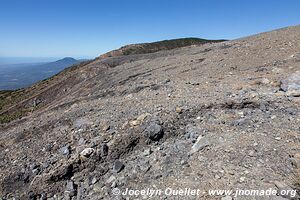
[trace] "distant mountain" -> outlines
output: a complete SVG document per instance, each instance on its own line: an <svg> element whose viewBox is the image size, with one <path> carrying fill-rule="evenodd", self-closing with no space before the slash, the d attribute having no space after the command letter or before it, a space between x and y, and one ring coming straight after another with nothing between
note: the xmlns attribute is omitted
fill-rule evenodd
<svg viewBox="0 0 300 200"><path fill-rule="evenodd" d="M69 57L66 57L60 60L57 60L57 61L45 64L41 66L39 67L41 67L49 72L52 71L56 71L58 72L62 70L67 67L77 63L81 61L79 61L73 58Z"/></svg>
<svg viewBox="0 0 300 200"><path fill-rule="evenodd" d="M65 69L65 68L83 61L84 60L77 60L71 57L67 57L60 60L54 62L44 63L34 63L20 64L0 65L0 90L10 90L17 89L29 86L39 81L50 77Z"/></svg>

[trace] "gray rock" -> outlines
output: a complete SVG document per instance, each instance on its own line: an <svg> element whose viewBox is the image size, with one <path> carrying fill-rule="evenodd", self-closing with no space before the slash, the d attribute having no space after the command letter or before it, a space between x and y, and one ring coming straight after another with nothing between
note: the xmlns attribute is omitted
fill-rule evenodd
<svg viewBox="0 0 300 200"><path fill-rule="evenodd" d="M75 128L84 128L93 124L92 123L88 118L82 117L84 118L79 118L75 120L73 124Z"/></svg>
<svg viewBox="0 0 300 200"><path fill-rule="evenodd" d="M77 188L77 200L85 199L83 197L84 192L84 188L80 186L78 190Z"/></svg>
<svg viewBox="0 0 300 200"><path fill-rule="evenodd" d="M189 139L193 141L196 141L200 134L201 130L197 127L190 124L188 124L185 129L185 136L188 140Z"/></svg>
<svg viewBox="0 0 300 200"><path fill-rule="evenodd" d="M66 156L70 154L70 146L68 145L65 146L60 149L61 154L66 155Z"/></svg>
<svg viewBox="0 0 300 200"><path fill-rule="evenodd" d="M286 108L285 111L286 112L291 115L296 115L297 113L297 109L291 108Z"/></svg>
<svg viewBox="0 0 300 200"><path fill-rule="evenodd" d="M188 162L185 160L181 160L180 163L182 165L186 165Z"/></svg>
<svg viewBox="0 0 300 200"><path fill-rule="evenodd" d="M30 169L33 170L39 168L39 165L35 163L34 163L30 165Z"/></svg>
<svg viewBox="0 0 300 200"><path fill-rule="evenodd" d="M151 154L152 153L151 148L148 148L144 150L142 154L143 156L147 156Z"/></svg>
<svg viewBox="0 0 300 200"><path fill-rule="evenodd" d="M80 154L80 155L84 157L89 157L93 152L94 154L94 149L92 148L87 148L83 150Z"/></svg>
<svg viewBox="0 0 300 200"><path fill-rule="evenodd" d="M45 147L45 151L49 151L48 152L52 150L53 146L52 144L47 144Z"/></svg>
<svg viewBox="0 0 300 200"><path fill-rule="evenodd" d="M209 141L204 137L200 136L199 136L197 140L194 145L193 145L191 149L190 154L192 154L201 150L206 147L210 145Z"/></svg>
<svg viewBox="0 0 300 200"><path fill-rule="evenodd" d="M67 200L71 200L72 198L72 196L71 196L69 191L65 191L64 194L64 199Z"/></svg>
<svg viewBox="0 0 300 200"><path fill-rule="evenodd" d="M171 80L169 79L167 79L163 81L162 84L165 84L171 82Z"/></svg>
<svg viewBox="0 0 300 200"><path fill-rule="evenodd" d="M147 137L154 141L158 141L162 138L164 133L162 127L156 122L150 122L145 131L145 133L146 137Z"/></svg>
<svg viewBox="0 0 300 200"><path fill-rule="evenodd" d="M98 182L94 184L93 187L93 191L99 193L101 192L103 187L104 187L104 184L102 182Z"/></svg>
<svg viewBox="0 0 300 200"><path fill-rule="evenodd" d="M36 168L32 170L32 174L37 175L38 174L40 170L37 168Z"/></svg>
<svg viewBox="0 0 300 200"><path fill-rule="evenodd" d="M101 156L107 156L108 154L109 149L107 145L105 144L104 143L101 147Z"/></svg>
<svg viewBox="0 0 300 200"><path fill-rule="evenodd" d="M112 135L116 133L116 130L110 129L106 131L108 132L108 133Z"/></svg>
<svg viewBox="0 0 300 200"><path fill-rule="evenodd" d="M249 121L245 118L241 118L243 119L239 119L232 121L231 125L234 126L244 126L250 124L248 123Z"/></svg>
<svg viewBox="0 0 300 200"><path fill-rule="evenodd" d="M267 111L267 107L265 103L260 103L260 110L264 112Z"/></svg>
<svg viewBox="0 0 300 200"><path fill-rule="evenodd" d="M280 88L284 91L285 91L287 96L291 96L298 97L300 96L300 71L298 71L294 73L287 78L281 81L281 85Z"/></svg>
<svg viewBox="0 0 300 200"><path fill-rule="evenodd" d="M41 165L43 169L45 169L49 167L49 161L46 161L41 164Z"/></svg>
<svg viewBox="0 0 300 200"><path fill-rule="evenodd" d="M83 145L87 142L83 139L85 138L80 138L78 142L78 145Z"/></svg>
<svg viewBox="0 0 300 200"><path fill-rule="evenodd" d="M241 183L245 182L246 178L244 177L240 177L239 182Z"/></svg>
<svg viewBox="0 0 300 200"><path fill-rule="evenodd" d="M114 181L111 185L111 188L113 188L117 187L117 183L115 182Z"/></svg>
<svg viewBox="0 0 300 200"><path fill-rule="evenodd" d="M91 182L93 184L94 184L99 180L95 177L94 176Z"/></svg>
<svg viewBox="0 0 300 200"><path fill-rule="evenodd" d="M118 173L123 170L123 169L125 166L121 161L117 160L114 162L113 168L113 172Z"/></svg>
<svg viewBox="0 0 300 200"><path fill-rule="evenodd" d="M66 193L71 197L73 197L76 193L76 188L73 182L74 181L67 181L66 188L65 194Z"/></svg>
<svg viewBox="0 0 300 200"><path fill-rule="evenodd" d="M151 166L149 162L150 161L143 161L139 163L139 170L140 168L141 172L145 172L144 173L150 170Z"/></svg>

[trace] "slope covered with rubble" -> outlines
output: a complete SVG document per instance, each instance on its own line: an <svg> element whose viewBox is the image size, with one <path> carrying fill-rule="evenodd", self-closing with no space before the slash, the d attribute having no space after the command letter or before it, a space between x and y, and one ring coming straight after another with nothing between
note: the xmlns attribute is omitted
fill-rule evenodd
<svg viewBox="0 0 300 200"><path fill-rule="evenodd" d="M98 59L69 70L55 82L50 81L40 93L23 104L19 104L15 109L25 106L35 99L41 101L41 106L31 110L27 116L1 125L0 130L0 197L6 198L17 196L23 199L54 199L59 197L65 199L113 199L115 190L138 189L192 188L202 190L199 196L191 196L177 197L182 199L254 199L248 196L236 198L232 195L208 195L210 189L234 189L238 188L251 189L299 189L300 147L299 143L300 123L299 106L300 96L300 25L230 41L197 45L145 54L121 56ZM256 199L298 199L296 194L292 196L263 196ZM156 196L152 199L160 199L164 196Z"/></svg>

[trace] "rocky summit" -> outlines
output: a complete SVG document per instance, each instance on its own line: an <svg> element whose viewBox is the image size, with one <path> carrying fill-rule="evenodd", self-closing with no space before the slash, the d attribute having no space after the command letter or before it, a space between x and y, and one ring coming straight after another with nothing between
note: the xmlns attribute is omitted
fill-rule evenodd
<svg viewBox="0 0 300 200"><path fill-rule="evenodd" d="M300 173L300 26L295 26L229 41L207 42L168 48L155 47L147 52L147 45L141 53L136 49L120 53L111 53L91 61L83 62L65 70L57 75L25 89L14 91L4 91L0 93L0 199L95 199L224 199L269 199L273 200L286 199L299 199ZM146 192L141 195L132 196L120 193L130 190L161 190L175 193L180 188L199 189L196 197L191 190L183 190L192 195L170 197L165 193L151 197ZM275 195L263 196L239 196L222 192L211 195L210 190L271 189L278 191ZM279 193L285 189L296 192Z"/></svg>

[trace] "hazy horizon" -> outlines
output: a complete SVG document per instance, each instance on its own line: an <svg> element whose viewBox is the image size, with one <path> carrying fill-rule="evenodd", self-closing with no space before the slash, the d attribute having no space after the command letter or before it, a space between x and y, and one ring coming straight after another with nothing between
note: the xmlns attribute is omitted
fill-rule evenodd
<svg viewBox="0 0 300 200"><path fill-rule="evenodd" d="M53 62L62 59L66 57L71 57L77 60L86 59L93 59L93 57L87 57L89 56L83 57L84 56L78 57L67 56L61 57L20 57L0 56L0 66L6 65L23 64L29 64L40 63L44 63Z"/></svg>
<svg viewBox="0 0 300 200"><path fill-rule="evenodd" d="M25 60L19 60L14 62L21 62L14 64L0 64L0 90L13 90L31 86L32 84L50 77L58 73L68 67L74 64L78 64L81 60L67 59L59 59L53 60L56 58L51 58L51 60L48 60L44 57L43 60L38 60L35 58L33 63L20 63ZM33 58L26 60L29 61L33 61ZM36 62L38 61L44 61L42 62Z"/></svg>

